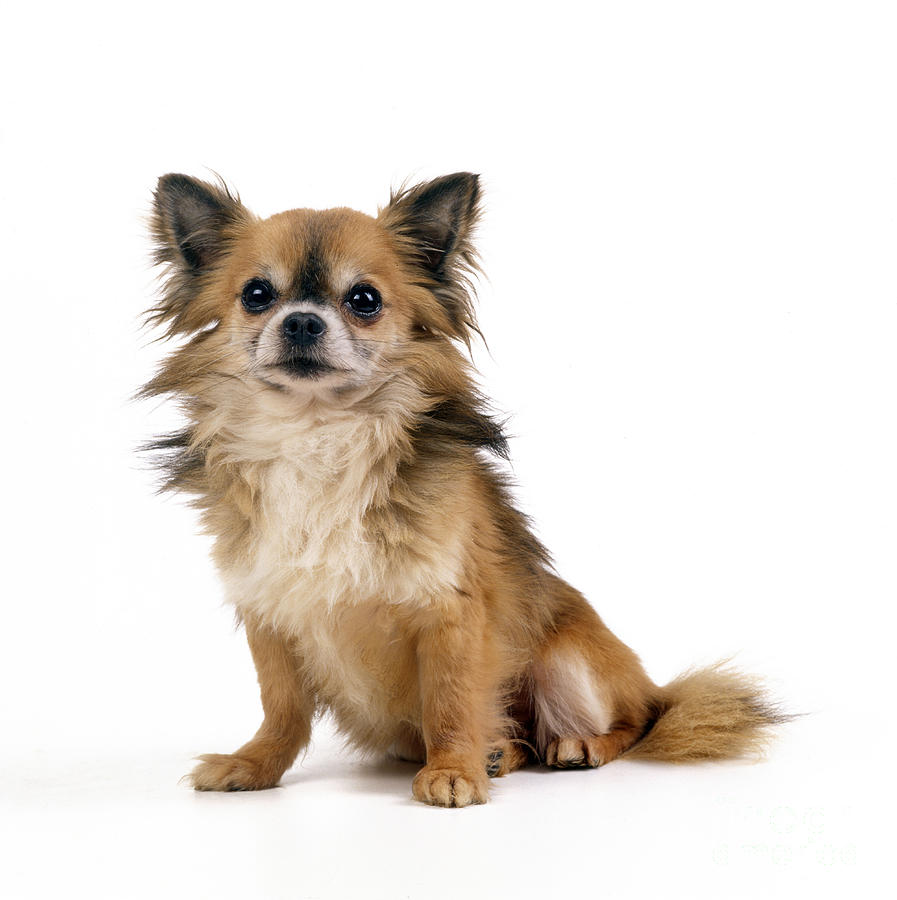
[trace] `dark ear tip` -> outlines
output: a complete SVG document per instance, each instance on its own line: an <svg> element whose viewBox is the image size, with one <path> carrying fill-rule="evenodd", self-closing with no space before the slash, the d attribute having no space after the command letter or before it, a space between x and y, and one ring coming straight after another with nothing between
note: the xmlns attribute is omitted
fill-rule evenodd
<svg viewBox="0 0 897 900"><path fill-rule="evenodd" d="M443 177L446 184L454 184L460 186L464 185L472 189L478 188L480 180L480 175L475 173L467 172L457 172Z"/></svg>
<svg viewBox="0 0 897 900"><path fill-rule="evenodd" d="M481 200L482 190L480 176L479 174L466 172L459 173L463 178L467 193L468 201L472 213L476 210Z"/></svg>
<svg viewBox="0 0 897 900"><path fill-rule="evenodd" d="M429 207L440 201L446 202L466 204L472 209L476 207L481 193L479 182L480 175L468 172L458 172L442 176L420 185L411 192L415 206L422 206Z"/></svg>
<svg viewBox="0 0 897 900"><path fill-rule="evenodd" d="M453 184L461 195L466 194L471 205L476 205L482 192L481 188L480 175L475 173L465 172L460 172L447 177L449 182Z"/></svg>
<svg viewBox="0 0 897 900"><path fill-rule="evenodd" d="M156 192L160 194L165 194L173 192L195 192L197 187L197 180L187 175L179 173L169 173L162 175L158 180Z"/></svg>

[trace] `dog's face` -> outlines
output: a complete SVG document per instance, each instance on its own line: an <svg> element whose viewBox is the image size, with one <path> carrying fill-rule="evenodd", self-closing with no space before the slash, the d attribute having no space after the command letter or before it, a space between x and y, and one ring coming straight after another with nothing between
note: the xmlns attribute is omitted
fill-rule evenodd
<svg viewBox="0 0 897 900"><path fill-rule="evenodd" d="M468 240L477 212L477 177L462 172L398 194L376 219L348 209L287 211L260 221L223 189L180 175L163 176L157 189L154 225L161 261L171 263L174 273L154 318L168 323L171 333L199 333L202 343L214 342L219 373L249 379L279 391L324 397L374 390L404 367L425 342L440 338L465 338L474 321L462 283L472 252Z"/></svg>
<svg viewBox="0 0 897 900"><path fill-rule="evenodd" d="M394 367L393 352L409 339L414 323L401 265L385 230L369 217L347 210L317 212L301 209L249 224L230 250L224 269L228 301L222 304L221 321L235 350L246 353L247 370L264 382L291 390L353 389L379 380Z"/></svg>

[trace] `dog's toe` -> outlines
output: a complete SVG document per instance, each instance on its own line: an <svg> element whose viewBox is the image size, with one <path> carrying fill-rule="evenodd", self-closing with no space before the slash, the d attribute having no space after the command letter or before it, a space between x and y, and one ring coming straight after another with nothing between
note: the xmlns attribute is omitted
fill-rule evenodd
<svg viewBox="0 0 897 900"><path fill-rule="evenodd" d="M545 761L546 765L558 768L571 768L598 767L605 762L602 752L602 742L600 736L584 737L577 737L565 736L551 741L545 750Z"/></svg>

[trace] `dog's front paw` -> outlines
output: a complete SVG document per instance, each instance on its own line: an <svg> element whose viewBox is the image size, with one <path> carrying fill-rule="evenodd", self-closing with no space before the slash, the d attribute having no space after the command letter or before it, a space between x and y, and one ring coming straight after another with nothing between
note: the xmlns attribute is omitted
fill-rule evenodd
<svg viewBox="0 0 897 900"><path fill-rule="evenodd" d="M207 754L199 757L200 763L189 776L194 788L201 791L243 791L258 790L275 787L282 773L278 771L271 771L269 767L248 757L220 754Z"/></svg>
<svg viewBox="0 0 897 900"><path fill-rule="evenodd" d="M488 779L482 769L441 768L426 766L415 776L412 788L413 797L417 800L432 805L447 807L460 807L485 803L488 798Z"/></svg>

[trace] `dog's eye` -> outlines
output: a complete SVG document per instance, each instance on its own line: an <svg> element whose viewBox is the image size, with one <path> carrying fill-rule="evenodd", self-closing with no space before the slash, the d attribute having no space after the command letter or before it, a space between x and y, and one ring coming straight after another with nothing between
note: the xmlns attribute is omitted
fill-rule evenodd
<svg viewBox="0 0 897 900"><path fill-rule="evenodd" d="M273 304L276 298L273 287L266 281L262 279L252 279L244 286L242 294L242 304L247 311L253 313L262 312Z"/></svg>
<svg viewBox="0 0 897 900"><path fill-rule="evenodd" d="M382 299L376 288L366 284L361 284L353 287L346 296L345 303L353 315L362 318L371 318L377 315L382 309Z"/></svg>

